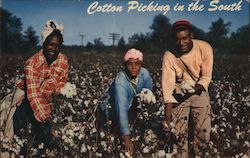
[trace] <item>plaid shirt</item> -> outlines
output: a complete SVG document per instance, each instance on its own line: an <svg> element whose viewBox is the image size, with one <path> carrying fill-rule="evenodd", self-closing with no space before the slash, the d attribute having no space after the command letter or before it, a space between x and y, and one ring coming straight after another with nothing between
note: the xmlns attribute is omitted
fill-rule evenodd
<svg viewBox="0 0 250 158"><path fill-rule="evenodd" d="M68 77L68 61L66 56L60 53L55 61L49 66L48 66L45 58L42 51L41 49L40 51L27 60L25 64L25 68L26 92L27 96L34 113L35 118L42 123L47 117L49 117L51 112L52 98L52 94L59 94L61 89L67 81ZM24 79L20 82L17 82L17 87L21 88L25 84Z"/></svg>

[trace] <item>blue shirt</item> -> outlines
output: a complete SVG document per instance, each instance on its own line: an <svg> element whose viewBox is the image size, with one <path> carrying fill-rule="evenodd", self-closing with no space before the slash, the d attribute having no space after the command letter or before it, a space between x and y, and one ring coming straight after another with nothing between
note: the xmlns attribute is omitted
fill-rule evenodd
<svg viewBox="0 0 250 158"><path fill-rule="evenodd" d="M112 84L109 92L112 100L115 107L117 117L120 128L120 131L122 135L130 135L130 133L128 125L128 111L131 106L132 106L132 102L136 94L140 93L140 91L144 88L146 88L152 90L152 79L147 69L141 67L140 71L138 75L138 80L137 84L133 87L128 76L126 72L124 71L119 72L116 77L114 82Z"/></svg>

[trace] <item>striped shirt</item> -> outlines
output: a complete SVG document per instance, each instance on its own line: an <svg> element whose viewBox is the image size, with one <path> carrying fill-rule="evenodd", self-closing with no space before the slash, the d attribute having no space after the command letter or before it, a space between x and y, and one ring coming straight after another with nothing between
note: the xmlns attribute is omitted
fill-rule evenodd
<svg viewBox="0 0 250 158"><path fill-rule="evenodd" d="M67 81L68 77L68 61L66 56L60 53L59 53L57 58L49 67L44 56L42 50L34 55L25 62L25 77L21 82L17 83L17 87L24 87L24 80L26 81L26 93L31 106L34 112L34 116L38 121L43 122L46 118L50 116L51 111L52 99L52 94L59 94L61 89Z"/></svg>

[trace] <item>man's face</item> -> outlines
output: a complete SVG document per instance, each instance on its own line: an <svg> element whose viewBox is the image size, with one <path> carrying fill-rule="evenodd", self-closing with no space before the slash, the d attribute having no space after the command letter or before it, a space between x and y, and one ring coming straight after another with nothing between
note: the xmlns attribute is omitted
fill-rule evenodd
<svg viewBox="0 0 250 158"><path fill-rule="evenodd" d="M128 74L130 78L136 78L139 73L141 66L141 61L138 59L129 59L126 63L126 67Z"/></svg>
<svg viewBox="0 0 250 158"><path fill-rule="evenodd" d="M49 65L54 61L56 60L59 53L60 41L58 37L57 36L53 36L43 47L43 52L47 62Z"/></svg>
<svg viewBox="0 0 250 158"><path fill-rule="evenodd" d="M193 44L192 39L192 35L189 30L184 30L182 31L176 32L176 41L179 48L182 53L187 53L192 50Z"/></svg>

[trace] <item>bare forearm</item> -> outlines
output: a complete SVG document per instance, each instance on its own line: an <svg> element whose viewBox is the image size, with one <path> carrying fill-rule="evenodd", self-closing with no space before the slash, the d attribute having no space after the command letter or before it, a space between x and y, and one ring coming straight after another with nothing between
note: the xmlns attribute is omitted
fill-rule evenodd
<svg viewBox="0 0 250 158"><path fill-rule="evenodd" d="M172 111L173 107L173 103L165 103L165 120L170 120L171 118Z"/></svg>

